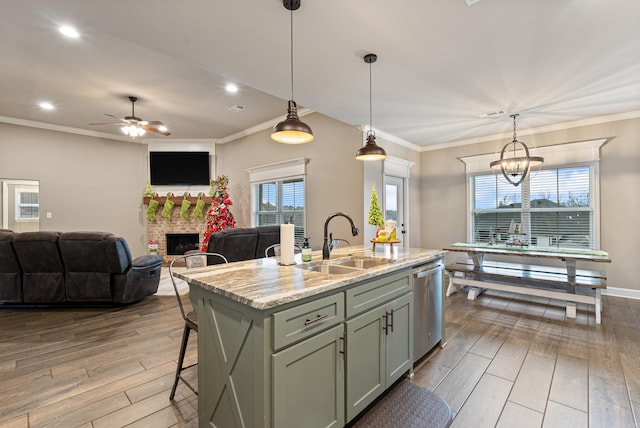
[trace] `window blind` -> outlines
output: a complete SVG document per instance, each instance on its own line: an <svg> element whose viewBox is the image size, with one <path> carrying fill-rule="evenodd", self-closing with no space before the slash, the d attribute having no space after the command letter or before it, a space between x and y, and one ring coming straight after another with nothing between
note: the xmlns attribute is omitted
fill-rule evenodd
<svg viewBox="0 0 640 428"><path fill-rule="evenodd" d="M304 236L305 202L305 191L304 178L293 178L253 184L252 188L252 192L254 196L253 207L254 224L257 226L272 225L277 225L285 223L295 224L295 230L294 234L296 243L302 243Z"/></svg>
<svg viewBox="0 0 640 428"><path fill-rule="evenodd" d="M527 241L531 246L569 248L595 248L594 189L594 174L592 165L542 170L535 172L517 188L506 182L501 175L480 175L471 177L473 189L472 214L472 241L477 243L493 241L499 243L507 242L509 238L509 228L512 221L522 224Z"/></svg>

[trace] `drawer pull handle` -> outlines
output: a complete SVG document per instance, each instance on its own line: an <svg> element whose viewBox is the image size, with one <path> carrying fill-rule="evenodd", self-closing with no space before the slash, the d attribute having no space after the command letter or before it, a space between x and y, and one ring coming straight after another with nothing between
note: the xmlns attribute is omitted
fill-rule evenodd
<svg viewBox="0 0 640 428"><path fill-rule="evenodd" d="M304 323L305 326L308 326L320 321L328 317L328 314L324 314L326 315L317 315L315 318L311 319L306 319Z"/></svg>

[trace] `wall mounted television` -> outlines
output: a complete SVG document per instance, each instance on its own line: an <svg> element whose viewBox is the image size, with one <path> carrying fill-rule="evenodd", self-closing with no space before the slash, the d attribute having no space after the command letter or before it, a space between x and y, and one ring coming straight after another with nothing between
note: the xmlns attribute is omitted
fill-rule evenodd
<svg viewBox="0 0 640 428"><path fill-rule="evenodd" d="M209 152L195 151L188 152L176 151L153 151L149 153L150 171L150 181L151 185L210 185L210 157Z"/></svg>

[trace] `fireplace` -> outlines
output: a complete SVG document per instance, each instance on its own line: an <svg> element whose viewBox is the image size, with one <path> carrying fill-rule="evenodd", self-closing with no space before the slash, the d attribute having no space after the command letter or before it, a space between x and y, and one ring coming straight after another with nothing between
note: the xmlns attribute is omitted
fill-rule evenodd
<svg viewBox="0 0 640 428"><path fill-rule="evenodd" d="M171 234L166 234L166 255L183 255L186 251L199 249L199 233L173 233Z"/></svg>

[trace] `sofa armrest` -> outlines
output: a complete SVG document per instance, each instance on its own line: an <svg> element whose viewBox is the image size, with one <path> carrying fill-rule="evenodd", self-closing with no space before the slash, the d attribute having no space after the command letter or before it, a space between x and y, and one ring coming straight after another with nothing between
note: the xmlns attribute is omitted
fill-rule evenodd
<svg viewBox="0 0 640 428"><path fill-rule="evenodd" d="M157 267L162 265L163 259L160 255L148 254L146 255L142 255L137 257L133 259L132 265L134 269L146 269L150 267L152 268Z"/></svg>
<svg viewBox="0 0 640 428"><path fill-rule="evenodd" d="M133 259L132 266L125 274L113 275L113 299L114 303L125 304L133 303L157 292L158 287L160 280L161 270L163 259L160 255L141 255Z"/></svg>

